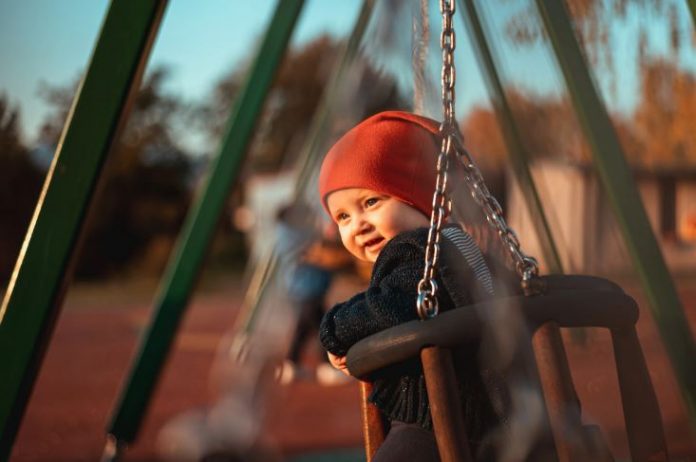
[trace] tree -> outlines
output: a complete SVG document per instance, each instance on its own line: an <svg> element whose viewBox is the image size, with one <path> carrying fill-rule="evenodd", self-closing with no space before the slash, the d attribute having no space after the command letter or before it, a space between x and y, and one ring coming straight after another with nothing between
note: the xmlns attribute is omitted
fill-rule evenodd
<svg viewBox="0 0 696 462"><path fill-rule="evenodd" d="M43 174L30 160L27 149L20 140L19 131L19 111L10 107L7 99L4 95L0 95L0 172L2 172L2 181L0 181L0 214L2 221L0 228L0 278L7 280L11 274L38 198Z"/></svg>
<svg viewBox="0 0 696 462"><path fill-rule="evenodd" d="M642 70L641 97L633 117L634 130L638 138L640 149L639 161L644 167L682 168L689 165L696 165L696 135L693 129L693 122L696 118L696 78L692 73L679 69L674 62L662 59L654 59L645 63Z"/></svg>
<svg viewBox="0 0 696 462"><path fill-rule="evenodd" d="M269 93L265 108L250 148L250 172L276 172L292 164L298 155L320 100L326 87L341 45L326 36L321 36L298 50L289 49ZM364 61L360 61L354 65L363 71L352 96L360 95L363 100L355 117L362 118L385 109L396 109L404 107L404 103L398 92L394 80L379 73ZM247 68L243 66L234 70L217 84L209 100L200 110L212 138L219 138L227 120L229 109L246 76ZM337 104L339 113L351 111L356 103L344 99Z"/></svg>
<svg viewBox="0 0 696 462"><path fill-rule="evenodd" d="M630 53L634 51L626 49L627 44L637 49L639 55L647 53L648 29L655 26L656 22L667 22L667 32L672 55L679 53L684 43L688 42L689 30L682 27L677 16L676 5L659 0L564 0L570 14L577 37L590 63L613 75L615 59L614 53L619 48L615 42L616 38L612 34L612 29L618 23L625 20L630 16L638 18L638 27L632 29L630 33L634 34L635 39L622 44L623 52ZM541 40L547 40L546 33L539 19L535 5L526 3L519 11L511 15L511 19L506 26L506 34L513 43L524 45L534 44Z"/></svg>
<svg viewBox="0 0 696 462"><path fill-rule="evenodd" d="M640 91L635 99L637 103L627 114L611 114L612 121L630 163L643 168L680 168L696 161L696 147L689 124L694 115L694 72L681 64L681 57L693 49L687 45L694 39L690 17L679 17L676 2L649 0L566 0L576 35L599 83L614 93L618 82L614 56L618 49L627 56L636 56L637 72L640 82ZM531 5L518 12L507 25L507 36L514 44L531 45L546 39L535 8ZM563 136L558 131L558 119L546 119L555 124L547 127L560 139L567 139L579 130L565 131ZM651 45L660 40L667 42L667 51L658 54ZM631 35L618 43L617 30ZM569 144L587 150L583 140ZM588 157L583 153L581 159Z"/></svg>
<svg viewBox="0 0 696 462"><path fill-rule="evenodd" d="M148 271L155 272L161 270L184 218L190 199L190 187L191 161L188 153L184 151L174 133L180 118L184 117L185 109L177 97L165 94L163 86L168 77L167 69L159 68L148 73L137 96L124 132L116 144L102 176L101 190L91 213L76 271L77 277L102 277L123 269L135 260ZM55 109L46 121L42 130L44 142L56 143L69 109L77 84L64 87L46 88L43 93Z"/></svg>
<svg viewBox="0 0 696 462"><path fill-rule="evenodd" d="M518 90L508 90L508 99L515 118L516 128L524 148L531 159L554 158L576 163L587 162L588 156L570 106L566 100L552 97L545 98L526 95ZM494 111L488 108L476 107L462 123L462 130L473 153L477 153L481 158L480 163L490 169L502 167L507 151Z"/></svg>
<svg viewBox="0 0 696 462"><path fill-rule="evenodd" d="M212 140L221 137L229 116L230 108L247 72L242 64L216 85L210 99L193 110L183 104L177 96L168 94L163 89L169 74L165 68L154 69L146 75L121 138L117 142L103 173L101 191L90 217L76 274L80 277L100 277L130 268L159 272L165 264L188 207L195 165L204 163L201 158L194 159L182 146L179 129L203 128ZM297 50L290 50L271 89L265 109L250 149L250 172L275 172L296 158L328 79L339 45L326 37L322 37ZM382 109L400 107L395 83L367 67L364 72L359 88L370 96L362 109L367 115ZM44 97L55 109L45 122L42 131L42 143L55 146L77 87L76 83L67 86L43 89ZM229 215L221 216L217 240L227 253L238 257L243 250L240 232L232 227ZM241 199L241 190L238 186L231 194L236 202Z"/></svg>
<svg viewBox="0 0 696 462"><path fill-rule="evenodd" d="M470 153L473 157L479 167L485 170L502 170L507 154L507 150L495 113L489 108L478 106L473 108L462 122L461 127L461 131L464 137L464 143Z"/></svg>

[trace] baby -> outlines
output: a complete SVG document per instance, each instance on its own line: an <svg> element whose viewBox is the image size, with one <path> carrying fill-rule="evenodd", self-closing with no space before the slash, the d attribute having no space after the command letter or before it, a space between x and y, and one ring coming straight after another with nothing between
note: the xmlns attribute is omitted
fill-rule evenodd
<svg viewBox="0 0 696 462"><path fill-rule="evenodd" d="M388 111L370 117L349 131L331 148L322 165L319 181L319 194L325 208L338 226L343 246L358 259L374 263L370 284L367 290L332 308L323 318L320 330L320 339L334 367L348 374L344 357L350 347L363 338L401 323L418 319L416 308L417 284L423 275L425 252L436 177L436 162L440 146L438 122L406 112ZM377 462L402 460L417 461L439 461L423 373L417 359L403 364L375 379L371 400L391 422L391 428L373 460ZM441 259L437 269L438 301L441 311L470 304L493 295L493 281L486 261L473 239L457 225L447 224L442 228ZM485 433L498 423L499 419L490 402L478 366L476 344L466 348L456 366L470 447L476 451ZM447 267L446 261L456 262Z"/></svg>

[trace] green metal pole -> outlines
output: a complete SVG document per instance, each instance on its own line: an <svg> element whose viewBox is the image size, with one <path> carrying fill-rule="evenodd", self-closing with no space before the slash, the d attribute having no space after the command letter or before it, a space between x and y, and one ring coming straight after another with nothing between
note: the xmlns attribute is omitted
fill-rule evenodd
<svg viewBox="0 0 696 462"><path fill-rule="evenodd" d="M129 443L135 440L148 404L172 343L209 243L232 185L238 176L247 146L262 110L265 99L272 83L303 5L304 0L279 0L275 12L255 61L252 66L245 85L235 103L221 149L203 188L187 218L176 248L165 272L157 299L154 318L141 341L138 357L133 366L108 430L113 444Z"/></svg>
<svg viewBox="0 0 696 462"><path fill-rule="evenodd" d="M696 0L687 0L687 2L689 9L691 13L692 19L694 23L694 26L696 26Z"/></svg>
<svg viewBox="0 0 696 462"><path fill-rule="evenodd" d="M652 312L677 378L692 426L696 429L696 369L694 362L696 355L696 347L679 298L642 204L640 196L610 119L599 97L573 31L569 15L563 2L556 0L536 0L537 4L567 84L575 109L591 148L603 184L615 212L626 243L649 299Z"/></svg>
<svg viewBox="0 0 696 462"><path fill-rule="evenodd" d="M374 0L364 0L350 36L337 60L328 83L313 117L305 143L295 164L294 169L297 173L293 192L294 200L306 194L306 189L312 185L311 179L312 175L316 175L322 152L320 151L328 131L328 123L335 108L337 91L343 81L347 69L353 63L371 16L374 6ZM253 273L237 323L234 331L249 334L253 329L262 300L269 282L275 275L277 269L277 256L273 250L266 258L259 262Z"/></svg>
<svg viewBox="0 0 696 462"><path fill-rule="evenodd" d="M544 259L552 273L563 273L562 264L537 190L529 168L529 155L523 144L509 103L498 72L500 66L496 65L494 56L488 44L475 4L474 0L462 0L464 8L459 9L467 25L467 29L474 44L486 84L493 101L497 117L501 124L503 135L512 163L513 171L529 209L531 218L540 242L541 251Z"/></svg>
<svg viewBox="0 0 696 462"><path fill-rule="evenodd" d="M93 200L95 188L110 147L125 119L128 107L136 91L167 1L144 0L140 1L114 0L108 10L86 74L78 92L45 182L0 311L0 426L0 460L7 459L62 303L64 290L70 280L72 264L87 212Z"/></svg>
<svg viewBox="0 0 696 462"><path fill-rule="evenodd" d="M474 0L463 0L464 8L460 9L468 26L467 28L472 38L488 89L492 97L497 117L501 124L504 139L518 184L528 206L533 225L540 243L542 255L551 273L564 273L562 263L547 219L529 167L530 156L524 146L498 72L499 66L489 45ZM545 393L547 410L554 435L558 435L558 429L561 425L567 431L582 435L581 412L579 408L567 403L579 403L578 399L559 327L554 324L548 324L537 332L533 339L533 347L539 367L539 376ZM557 437L557 450L564 451L565 446L561 437ZM564 385L561 392L556 384L560 380Z"/></svg>

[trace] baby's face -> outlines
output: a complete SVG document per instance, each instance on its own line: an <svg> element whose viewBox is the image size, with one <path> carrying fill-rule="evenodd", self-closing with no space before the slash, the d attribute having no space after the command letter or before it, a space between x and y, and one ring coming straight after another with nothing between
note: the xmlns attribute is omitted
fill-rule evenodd
<svg viewBox="0 0 696 462"><path fill-rule="evenodd" d="M416 209L391 196L368 189L356 188L350 188L332 192L327 199L327 204L333 220L337 223L343 244L349 252L361 260L374 262L387 242L402 232L429 225L429 219Z"/></svg>

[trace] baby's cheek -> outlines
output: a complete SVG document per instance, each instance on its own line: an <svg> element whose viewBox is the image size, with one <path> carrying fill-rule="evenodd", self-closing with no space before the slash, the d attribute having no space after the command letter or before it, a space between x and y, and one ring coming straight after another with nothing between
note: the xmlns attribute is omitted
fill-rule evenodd
<svg viewBox="0 0 696 462"><path fill-rule="evenodd" d="M353 253L353 249L349 241L345 240L343 242L343 246L351 253Z"/></svg>
<svg viewBox="0 0 696 462"><path fill-rule="evenodd" d="M360 256L356 254L356 250L352 244L352 242L349 238L344 232L340 232L341 240L342 243L345 249L350 253L357 258L360 258Z"/></svg>
<svg viewBox="0 0 696 462"><path fill-rule="evenodd" d="M353 249L355 250L351 250L351 254L356 258L362 261L370 261L363 251L360 249Z"/></svg>

